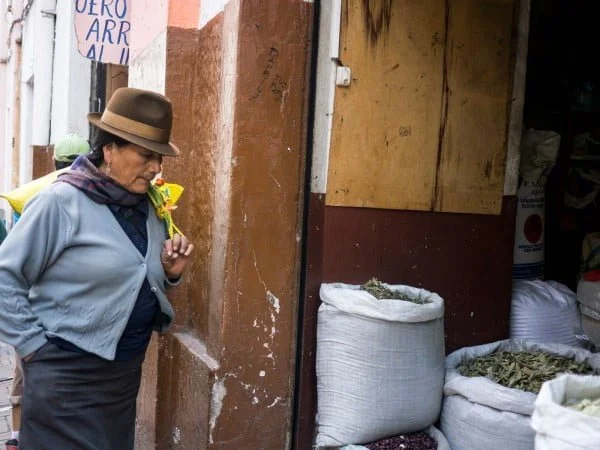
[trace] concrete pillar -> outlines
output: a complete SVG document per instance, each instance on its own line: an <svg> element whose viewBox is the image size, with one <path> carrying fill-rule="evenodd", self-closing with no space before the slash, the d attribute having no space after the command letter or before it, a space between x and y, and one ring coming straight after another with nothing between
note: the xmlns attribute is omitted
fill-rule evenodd
<svg viewBox="0 0 600 450"><path fill-rule="evenodd" d="M33 102L35 106L32 110L32 122L31 145L49 145L52 102L52 86L54 55L55 16L56 0L37 0L34 5L34 10L29 20L33 21L34 27L33 33L34 37L34 56L33 63L34 77Z"/></svg>

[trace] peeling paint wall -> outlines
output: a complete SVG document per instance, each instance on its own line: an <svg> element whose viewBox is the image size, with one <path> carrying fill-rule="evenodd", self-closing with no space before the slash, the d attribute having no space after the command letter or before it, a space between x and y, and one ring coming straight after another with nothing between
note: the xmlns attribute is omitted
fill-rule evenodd
<svg viewBox="0 0 600 450"><path fill-rule="evenodd" d="M169 294L177 314L172 333L157 340L156 369L147 371L157 379L146 383L150 396L155 385L156 406L155 439L157 448L286 448L290 440L300 264L300 239L305 166L305 121L312 4L298 0L279 2L230 1L200 29L168 26L165 39L164 91L174 105L174 125L172 139L182 150L182 157L164 159L164 178L183 184L186 188L175 215L176 222L196 245L194 260L183 283ZM158 65L158 36L133 62L131 85L156 86L161 78L150 75Z"/></svg>

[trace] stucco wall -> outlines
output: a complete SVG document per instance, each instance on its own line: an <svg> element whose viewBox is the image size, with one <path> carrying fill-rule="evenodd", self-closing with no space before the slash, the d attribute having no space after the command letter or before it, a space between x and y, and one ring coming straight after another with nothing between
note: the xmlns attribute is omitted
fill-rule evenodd
<svg viewBox="0 0 600 450"><path fill-rule="evenodd" d="M162 337L152 346L140 397L140 410L146 433L154 425L157 448L205 448L239 448L240 442L249 447L285 448L290 438L291 403L299 261L299 242L304 155L302 149L305 90L307 19L310 14L305 2L289 1L284 5L268 5L247 1L231 2L200 30L187 27L171 27L157 33L150 44L134 57L130 68L130 85L163 91L174 104L174 126L172 138L182 150L182 158L165 160L164 177L183 184L186 190L175 216L182 229L196 244L195 257L185 282L169 295L178 315L173 334ZM261 221L275 206L277 221ZM164 26L164 21L154 21L155 31ZM155 407L157 415L154 423L150 411ZM137 4L132 13L135 22Z"/></svg>
<svg viewBox="0 0 600 450"><path fill-rule="evenodd" d="M69 132L77 133L87 138L89 128L85 117L89 109L90 89L90 62L77 54L75 46L76 42L73 24L73 1L36 0L21 20L23 0L13 0L12 12L8 12L6 1L2 4L4 19L2 27L4 34L11 21L20 20L13 28L9 48L5 47L9 36L2 36L2 56L8 58L4 67L5 78L2 84L3 98L0 104L3 110L0 160L2 164L0 188L7 190L31 180L33 163L32 145L46 146Z"/></svg>
<svg viewBox="0 0 600 450"><path fill-rule="evenodd" d="M56 5L56 26L54 60L54 66L52 82L52 113L50 142L54 143L67 133L75 133L87 139L89 132L89 127L86 115L89 111L91 74L91 62L79 54L77 50L77 40L74 30L74 3L70 1L58 1Z"/></svg>
<svg viewBox="0 0 600 450"><path fill-rule="evenodd" d="M130 61L134 60L150 46L159 34L163 33L166 29L168 22L168 16L169 0L137 0L131 3L131 14L130 19L132 24L130 35L131 40L130 45Z"/></svg>
<svg viewBox="0 0 600 450"><path fill-rule="evenodd" d="M160 338L151 352L157 351L157 365L146 371L143 390L156 396L156 447L162 448L218 448L285 448L290 444L300 259L300 243L304 173L305 117L308 26L313 13L309 3L291 0L275 4L244 0L231 2L201 29L168 27L166 37L166 63L165 92L174 105L174 126L172 138L182 150L181 158L164 160L164 177L184 185L186 190L174 218L196 245L195 257L184 282L170 296L177 315L174 333ZM149 86L153 83L150 69L157 59L143 60L157 41L133 61L130 84ZM144 396L140 410L145 416L152 405ZM146 377L156 375L154 384Z"/></svg>
<svg viewBox="0 0 600 450"><path fill-rule="evenodd" d="M154 40L139 54L134 57L130 60L128 84L131 87L150 90L164 94L165 90L166 57L167 35L167 30L165 29L154 37ZM134 37L131 42L135 42Z"/></svg>

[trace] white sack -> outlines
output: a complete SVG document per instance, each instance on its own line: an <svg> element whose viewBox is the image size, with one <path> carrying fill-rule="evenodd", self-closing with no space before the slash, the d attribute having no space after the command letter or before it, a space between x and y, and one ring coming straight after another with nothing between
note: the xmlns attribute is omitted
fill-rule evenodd
<svg viewBox="0 0 600 450"><path fill-rule="evenodd" d="M536 181L543 177L547 176L554 165L557 158L561 140L560 134L553 131L545 130L538 130L531 128L524 134L521 145L521 155L519 176L528 180Z"/></svg>
<svg viewBox="0 0 600 450"><path fill-rule="evenodd" d="M545 189L547 177L556 160L560 144L560 135L552 131L529 129L523 137L521 145L520 178L517 194L517 209L515 225L515 239L513 259L513 279L533 279L542 278L544 269L545 215Z"/></svg>
<svg viewBox="0 0 600 450"><path fill-rule="evenodd" d="M600 282L580 281L577 288L577 301L581 304L600 313Z"/></svg>
<svg viewBox="0 0 600 450"><path fill-rule="evenodd" d="M317 379L318 405L316 445L320 447L372 442L389 436L426 429L436 421L440 413L444 375L444 356L443 299L437 295L421 289L393 285L387 286L414 296L427 297L431 302L423 305L397 300L379 300L357 286L338 284L323 284L320 293L322 304L319 308L317 334Z"/></svg>
<svg viewBox="0 0 600 450"><path fill-rule="evenodd" d="M473 403L459 395L444 397L441 419L441 428L452 450L533 450L535 434L530 424L530 417L515 413L504 411L499 411L477 403Z"/></svg>
<svg viewBox="0 0 600 450"><path fill-rule="evenodd" d="M551 381L544 383L536 401L532 421L532 425L536 432L535 443L535 450L597 450L600 446L600 418L587 415L562 405L566 402L572 400L577 401L585 398L594 399L600 397L600 376L587 376L563 375Z"/></svg>
<svg viewBox="0 0 600 450"><path fill-rule="evenodd" d="M533 281L513 281L510 327L510 337L514 339L520 339L543 343L557 343L574 346L578 345L577 335L581 333L581 321L577 301L576 294L567 287L557 282L533 280Z"/></svg>
<svg viewBox="0 0 600 450"><path fill-rule="evenodd" d="M456 350L446 358L446 381L444 387L444 402L441 420L441 428L453 450L532 450L534 445L534 433L531 427L531 415L533 411L536 394L502 386L485 377L467 377L460 374L456 369L470 359L502 351L541 351L573 359L578 362L587 361L593 368L600 368L600 354L593 354L583 349L559 344L541 344L518 340L507 340L489 344Z"/></svg>
<svg viewBox="0 0 600 450"><path fill-rule="evenodd" d="M583 280L579 282L577 290L577 300L579 303L583 328L585 333L589 339L593 342L595 346L600 347L600 282L589 282Z"/></svg>

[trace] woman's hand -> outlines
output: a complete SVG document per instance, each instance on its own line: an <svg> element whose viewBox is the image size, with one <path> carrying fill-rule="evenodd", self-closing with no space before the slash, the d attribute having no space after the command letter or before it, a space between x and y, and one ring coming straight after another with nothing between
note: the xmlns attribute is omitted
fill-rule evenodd
<svg viewBox="0 0 600 450"><path fill-rule="evenodd" d="M175 279L181 276L190 259L190 256L194 249L194 247L185 236L175 234L172 239L166 240L163 245L163 249L161 253L161 260L165 273L169 279Z"/></svg>

